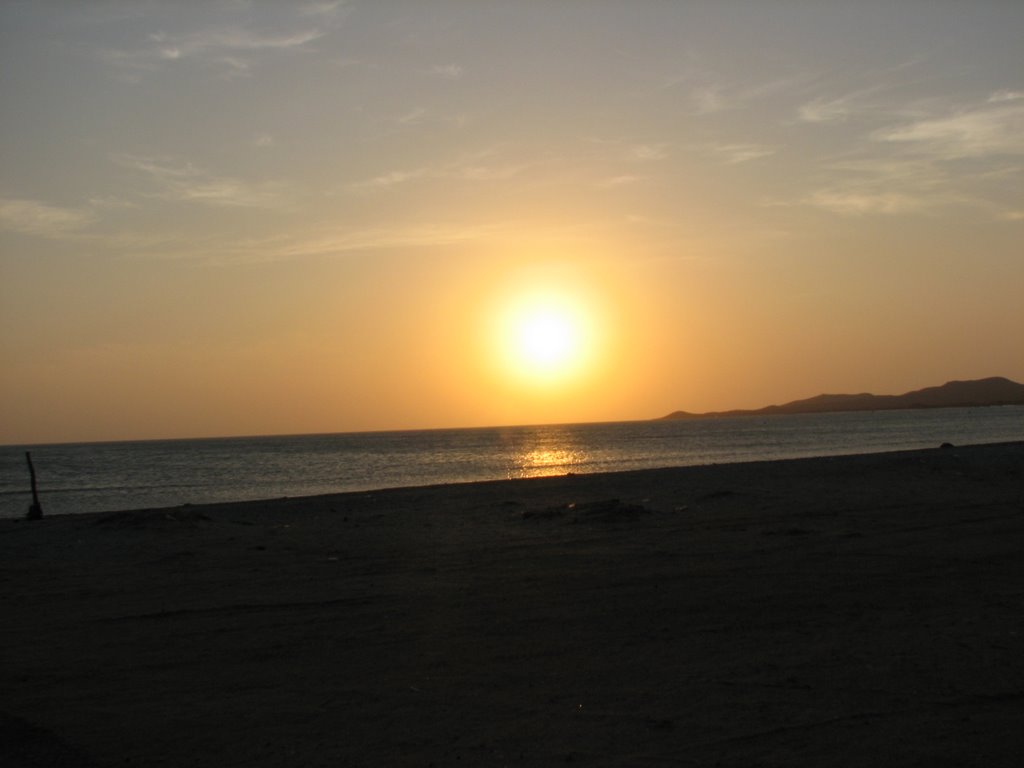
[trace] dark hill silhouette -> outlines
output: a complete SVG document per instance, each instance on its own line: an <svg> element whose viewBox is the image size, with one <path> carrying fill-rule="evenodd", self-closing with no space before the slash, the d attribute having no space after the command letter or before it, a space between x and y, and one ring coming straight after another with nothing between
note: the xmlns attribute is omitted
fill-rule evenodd
<svg viewBox="0 0 1024 768"><path fill-rule="evenodd" d="M900 395L876 395L868 393L852 394L825 394L780 405L774 405L752 410L735 410L697 414L678 410L661 418L663 420L744 415L763 415L934 408L1007 405L1024 405L1024 385L1002 377L993 377L968 381L952 381L945 384L913 391Z"/></svg>

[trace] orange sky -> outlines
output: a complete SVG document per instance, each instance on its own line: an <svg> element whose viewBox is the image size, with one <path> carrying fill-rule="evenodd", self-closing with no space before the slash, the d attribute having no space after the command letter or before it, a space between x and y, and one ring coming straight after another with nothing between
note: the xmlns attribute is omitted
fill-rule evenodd
<svg viewBox="0 0 1024 768"><path fill-rule="evenodd" d="M422 3L4 4L0 9L0 92L6 111L0 134L0 443L320 432L649 418L669 412L755 407L830 391L896 393L953 379L1001 375L1024 381L1024 251L1024 6L1001 2L868 4L462 3Z"/></svg>

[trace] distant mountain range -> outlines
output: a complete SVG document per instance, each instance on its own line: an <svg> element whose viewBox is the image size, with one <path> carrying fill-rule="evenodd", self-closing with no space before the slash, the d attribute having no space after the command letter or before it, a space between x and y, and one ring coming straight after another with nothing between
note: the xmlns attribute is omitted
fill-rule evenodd
<svg viewBox="0 0 1024 768"><path fill-rule="evenodd" d="M668 420L746 415L768 415L883 410L1009 405L1024 405L1024 385L1002 377L993 377L983 379L967 381L952 381L945 384L913 391L901 395L847 394L825 394L780 405L773 405L754 410L736 410L698 414L678 410L657 420Z"/></svg>

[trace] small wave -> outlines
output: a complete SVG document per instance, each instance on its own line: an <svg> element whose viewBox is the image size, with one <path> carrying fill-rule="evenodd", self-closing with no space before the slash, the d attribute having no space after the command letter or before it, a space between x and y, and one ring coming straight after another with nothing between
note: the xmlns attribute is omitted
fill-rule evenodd
<svg viewBox="0 0 1024 768"><path fill-rule="evenodd" d="M109 493L113 494L124 493L145 493L150 494L169 491L194 490L217 487L213 485L204 486L191 484L167 484L161 485L142 484L138 485L84 486L39 488L39 496L51 496L73 494L96 494ZM13 491L0 493L0 495L29 495L29 491Z"/></svg>

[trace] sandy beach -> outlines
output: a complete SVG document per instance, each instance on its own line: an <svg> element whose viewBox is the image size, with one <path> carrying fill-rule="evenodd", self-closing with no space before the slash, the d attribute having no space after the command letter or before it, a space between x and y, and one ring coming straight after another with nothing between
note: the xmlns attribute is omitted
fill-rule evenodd
<svg viewBox="0 0 1024 768"><path fill-rule="evenodd" d="M0 523L0 766L89 766L1017 766L1024 755L1024 442L912 452L483 483Z"/></svg>

